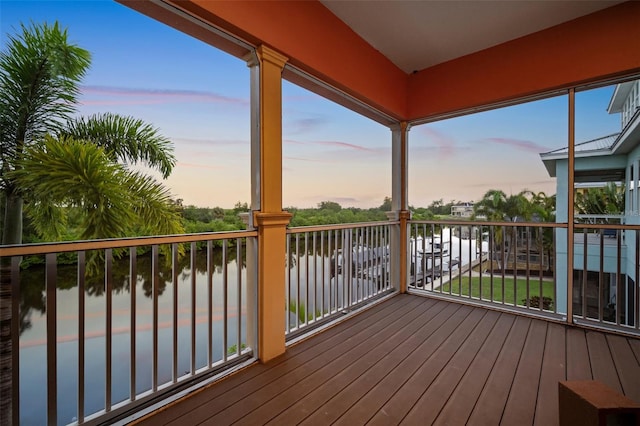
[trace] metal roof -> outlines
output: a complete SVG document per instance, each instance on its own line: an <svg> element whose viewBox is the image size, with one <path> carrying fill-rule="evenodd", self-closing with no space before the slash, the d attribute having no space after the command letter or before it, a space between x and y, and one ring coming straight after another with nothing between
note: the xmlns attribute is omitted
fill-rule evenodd
<svg viewBox="0 0 640 426"><path fill-rule="evenodd" d="M575 145L575 153L609 150L613 147L618 138L621 133L616 133L610 135L587 141L579 143ZM568 146L555 150L540 154L542 158L559 155L568 155Z"/></svg>

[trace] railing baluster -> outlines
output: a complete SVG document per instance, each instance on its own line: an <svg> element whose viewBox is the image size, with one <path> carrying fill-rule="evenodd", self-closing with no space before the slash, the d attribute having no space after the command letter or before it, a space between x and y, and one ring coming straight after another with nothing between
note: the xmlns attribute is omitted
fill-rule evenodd
<svg viewBox="0 0 640 426"><path fill-rule="evenodd" d="M468 231L468 259L469 259L468 266L468 274L469 294L469 298L471 298L472 294L471 290L473 277L473 266L474 258L472 254L472 227L465 227ZM451 253L449 256L449 262L451 262Z"/></svg>
<svg viewBox="0 0 640 426"><path fill-rule="evenodd" d="M174 243L171 248L172 258L172 290L173 294L172 301L172 350L173 354L172 361L172 382L177 383L179 374L178 370L179 356L178 333L178 311L179 305L178 276L179 272L178 245Z"/></svg>
<svg viewBox="0 0 640 426"><path fill-rule="evenodd" d="M539 279L539 294L542 298L544 288L543 287L543 274L545 253L544 250L544 228L538 228L538 232L537 236L538 240L538 250L540 255L539 260L539 269L538 273ZM539 310L542 311L544 307L541 302L539 305ZM555 309L557 302L554 296L553 304Z"/></svg>
<svg viewBox="0 0 640 426"><path fill-rule="evenodd" d="M530 307L530 265L530 252L531 254L530 245L530 229L527 225L525 229L526 247L526 260L525 258L526 264L526 286L525 305L528 310ZM543 296L542 291L539 295L539 305L543 305Z"/></svg>
<svg viewBox="0 0 640 426"><path fill-rule="evenodd" d="M237 335L236 342L237 348L236 355L240 356L242 349L241 345L242 345L241 337L242 337L241 329L242 319L242 274L243 256L242 241L239 237L236 241L237 277Z"/></svg>
<svg viewBox="0 0 640 426"><path fill-rule="evenodd" d="M296 329L300 328L301 322L300 318L301 306L300 283L301 275L300 268L301 270L300 258L299 234L296 234L295 246L296 254Z"/></svg>
<svg viewBox="0 0 640 426"><path fill-rule="evenodd" d="M309 288L309 255L308 238L308 234L306 231L304 234L304 242L305 274L305 313L304 324L308 326L309 320L310 301Z"/></svg>
<svg viewBox="0 0 640 426"><path fill-rule="evenodd" d="M46 291L46 319L47 341L46 345L47 359L47 424L52 425L57 425L57 321L57 300L56 296L57 284L57 257L56 253L50 253L46 255L46 277L45 281Z"/></svg>
<svg viewBox="0 0 640 426"><path fill-rule="evenodd" d="M599 268L598 291L598 320L601 324L604 320L604 305L605 307L604 298L604 256L601 255L599 261ZM599 232L599 251L602 255L604 252L604 240L603 231L601 230L597 232ZM585 230L585 253L586 251L586 228ZM582 273L586 275L586 266L585 269ZM586 292L586 288L584 291ZM586 283L586 277L585 280Z"/></svg>
<svg viewBox="0 0 640 426"><path fill-rule="evenodd" d="M615 306L616 318L615 322L618 327L621 323L621 317L623 313L624 303L626 300L626 294L623 293L622 277L621 268L621 256L622 250L621 246L622 240L620 231L616 229L616 244L617 248L616 252L617 256L616 271L616 282L617 286L616 295L616 302ZM626 308L624 312L626 315ZM602 254L601 257L605 257Z"/></svg>
<svg viewBox="0 0 640 426"><path fill-rule="evenodd" d="M318 320L317 316L318 294L318 265L317 261L318 261L316 253L317 251L317 234L314 230L312 237L312 242L313 264L313 295L314 307L313 314L314 321Z"/></svg>
<svg viewBox="0 0 640 426"><path fill-rule="evenodd" d="M112 276L113 262L112 249L105 249L105 285L106 307L106 316L105 355L106 363L105 386L105 411L109 412L111 410L112 400L112 335L113 313L113 299L112 288L113 284Z"/></svg>
<svg viewBox="0 0 640 426"><path fill-rule="evenodd" d="M77 413L78 423L84 423L84 361L85 323L85 307L84 292L85 284L86 262L86 255L84 251L79 251L78 254L78 415Z"/></svg>
<svg viewBox="0 0 640 426"><path fill-rule="evenodd" d="M207 366L210 367L213 363L213 273L215 266L213 260L213 243L210 239L207 243Z"/></svg>
<svg viewBox="0 0 640 426"><path fill-rule="evenodd" d="M227 362L228 344L228 297L227 293L228 287L228 270L227 251L228 243L226 239L223 242L223 251L222 255L223 269L223 283L222 281L223 299L223 361Z"/></svg>
<svg viewBox="0 0 640 426"><path fill-rule="evenodd" d="M129 397L130 401L134 401L136 398L136 346L136 316L137 308L136 298L137 276L137 254L135 246L129 249L130 256L129 263L129 269L130 313L130 384Z"/></svg>
<svg viewBox="0 0 640 426"><path fill-rule="evenodd" d="M191 327L191 344L190 371L191 375L194 375L196 371L196 280L197 276L196 257L197 251L196 242L191 242L190 260L191 280L191 313L190 317Z"/></svg>
<svg viewBox="0 0 640 426"><path fill-rule="evenodd" d="M290 318L291 314L291 272L292 268L291 261L292 257L291 248L291 234L286 234L286 265L287 269L285 279L286 277L286 298L285 319L285 328L286 332L290 332L291 330Z"/></svg>
<svg viewBox="0 0 640 426"><path fill-rule="evenodd" d="M325 231L320 231L320 243L321 247L320 249L321 271L321 283L322 287L321 292L321 318L325 318L325 284L326 280L325 267L325 248L324 244L325 236Z"/></svg>
<svg viewBox="0 0 640 426"><path fill-rule="evenodd" d="M158 245L152 245L152 391L156 392L158 388L158 370L159 372L158 357L159 348L158 339L158 309L159 287L159 249Z"/></svg>

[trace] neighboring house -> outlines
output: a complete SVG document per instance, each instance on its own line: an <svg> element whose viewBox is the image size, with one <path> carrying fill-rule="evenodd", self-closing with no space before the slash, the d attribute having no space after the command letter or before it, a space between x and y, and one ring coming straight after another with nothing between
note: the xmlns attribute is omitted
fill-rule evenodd
<svg viewBox="0 0 640 426"><path fill-rule="evenodd" d="M457 205L452 205L451 210L451 216L465 218L469 218L473 215L474 203L470 202L465 202Z"/></svg>
<svg viewBox="0 0 640 426"><path fill-rule="evenodd" d="M581 143L575 145L575 161L574 172L575 188L597 186L610 182L625 183L625 210L622 222L626 224L640 224L640 197L637 189L640 182L640 80L617 84L607 109L610 114L621 113L621 132ZM581 294L582 285L586 282L586 306L587 316L597 316L593 310L602 309L606 317L608 306L598 306L601 279L603 296L610 304L616 300L619 286L627 303L627 308L620 311L618 319L623 323L631 323L634 315L632 305L637 290L636 275L636 248L634 244L627 245L624 241L636 241L635 236L628 238L633 231L618 232L605 229L602 236L593 232L586 234L576 232L574 236L574 311L582 312L582 301L577 295ZM540 154L549 175L556 178L556 221L565 224L568 218L568 147ZM559 228L556 232L556 267L558 303L559 308L566 305L562 283L567 282L567 231ZM615 313L610 313L609 320L615 321ZM603 253L602 264L600 257L601 249Z"/></svg>

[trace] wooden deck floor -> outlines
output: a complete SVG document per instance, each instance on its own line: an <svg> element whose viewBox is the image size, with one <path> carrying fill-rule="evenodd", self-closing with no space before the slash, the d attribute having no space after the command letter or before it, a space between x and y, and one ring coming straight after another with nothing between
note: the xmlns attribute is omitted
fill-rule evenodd
<svg viewBox="0 0 640 426"><path fill-rule="evenodd" d="M399 295L287 350L286 354L267 364L252 366L141 420L143 425L259 425L263 424L284 425L361 425L430 425L496 425L553 425L558 423L558 380L596 379L640 402L640 340L576 328L510 314L409 295Z"/></svg>

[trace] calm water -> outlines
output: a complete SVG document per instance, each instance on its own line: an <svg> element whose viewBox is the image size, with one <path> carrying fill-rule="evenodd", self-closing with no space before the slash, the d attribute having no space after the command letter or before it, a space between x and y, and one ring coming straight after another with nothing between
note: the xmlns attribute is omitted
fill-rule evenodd
<svg viewBox="0 0 640 426"><path fill-rule="evenodd" d="M102 276L87 285L84 295L80 295L76 285L76 266L58 266L57 294L57 359L58 423L63 424L75 421L78 392L78 299L83 296L85 301L85 415L104 409L106 344L105 334L106 316L106 301ZM46 329L44 267L32 267L21 274L21 315L20 362L21 424L42 426L46 421ZM196 274L196 368L205 367L207 362L208 320L206 252L197 252L195 270L190 269L188 254L181 259L177 284L178 328L178 371L180 376L190 370L191 331L191 277ZM122 260L114 261L113 271L112 404L129 398L131 298L128 255ZM140 256L137 263L136 296L135 302L136 314L136 391L140 393L151 389L152 332L151 263L148 256ZM237 339L238 321L237 285L238 263L232 254L227 260L228 287L227 295L229 318L227 331L229 340L227 348L223 348L224 310L222 252L215 248L213 282L213 347L214 361L221 360L225 351L234 350ZM158 311L159 332L158 371L159 384L171 381L173 352L173 310L174 290L170 270L163 264L159 288ZM240 269L242 279L240 312L242 342L246 335L245 266Z"/></svg>

